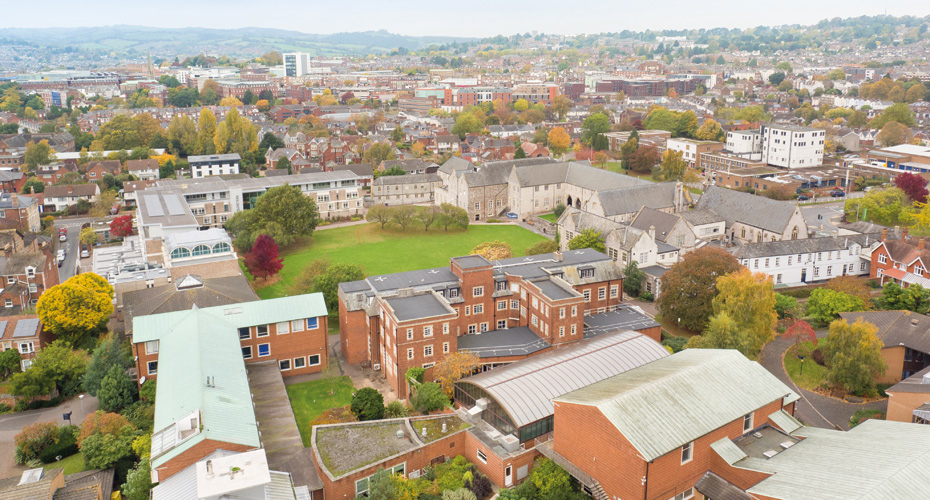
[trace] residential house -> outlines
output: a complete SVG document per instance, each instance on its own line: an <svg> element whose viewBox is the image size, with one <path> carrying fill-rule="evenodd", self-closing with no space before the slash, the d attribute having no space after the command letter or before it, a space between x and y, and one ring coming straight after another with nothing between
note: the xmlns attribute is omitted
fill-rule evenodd
<svg viewBox="0 0 930 500"><path fill-rule="evenodd" d="M36 198L24 195L19 195L14 192L10 193L4 192L0 195L0 228L14 228L24 231L37 232L41 231L40 205Z"/></svg>
<svg viewBox="0 0 930 500"><path fill-rule="evenodd" d="M669 138L666 143L666 149L681 153L684 160L689 168L695 168L702 171L706 166L702 163L702 155L722 152L724 148L724 143L715 141L708 141L685 138Z"/></svg>
<svg viewBox="0 0 930 500"><path fill-rule="evenodd" d="M927 268L930 264L930 249L926 248L926 238L914 238L908 236L908 228L904 227L902 234L896 234L889 237L887 228L882 230L880 244L871 250L871 268L870 277L877 278L882 285L893 281L904 287L916 284L926 287L930 286L930 273Z"/></svg>
<svg viewBox="0 0 930 500"><path fill-rule="evenodd" d="M158 161L154 159L147 159L143 160L128 160L126 163L126 169L128 173L134 176L141 181L154 180L160 178L160 171Z"/></svg>
<svg viewBox="0 0 930 500"><path fill-rule="evenodd" d="M132 208L137 206L137 197L138 193L155 185L156 179L133 181L127 181L123 183L123 199L124 205L128 208Z"/></svg>
<svg viewBox="0 0 930 500"><path fill-rule="evenodd" d="M435 174L439 167L437 164L419 159L407 159L405 160L385 160L380 163L378 167L379 171L383 172L396 167L402 169L408 174Z"/></svg>
<svg viewBox="0 0 930 500"><path fill-rule="evenodd" d="M24 310L35 306L39 298L45 291L59 283L59 274L55 257L47 249L34 252L24 253L16 253L0 258L0 276L2 280L0 292L0 300L3 304L0 315L12 315L19 314Z"/></svg>
<svg viewBox="0 0 930 500"><path fill-rule="evenodd" d="M37 352L53 341L52 335L44 330L37 316L33 315L20 315L18 316L6 316L0 323L0 346L2 350L15 349L20 353L20 369L25 372L32 364Z"/></svg>
<svg viewBox="0 0 930 500"><path fill-rule="evenodd" d="M857 234L853 235L825 237L743 244L729 249L740 263L754 272L762 272L772 277L774 284L779 285L785 284L794 285L826 281L841 276L869 276L871 252L880 242L878 234Z"/></svg>
<svg viewBox="0 0 930 500"><path fill-rule="evenodd" d="M366 187L370 187L373 177L373 169L371 164L365 163L352 163L347 165L335 165L332 169L333 172L343 172L347 171L355 174L359 179L359 184Z"/></svg>
<svg viewBox="0 0 930 500"><path fill-rule="evenodd" d="M742 243L802 239L808 238L808 227L796 202L780 201L711 185L703 193L695 208L699 210L708 210L726 220L726 231L728 241Z"/></svg>
<svg viewBox="0 0 930 500"><path fill-rule="evenodd" d="M26 470L19 476L0 479L0 498L8 499L53 500L109 500L114 491L114 483L115 469L97 470L91 470L65 475L63 468L36 468Z"/></svg>
<svg viewBox="0 0 930 500"><path fill-rule="evenodd" d="M0 170L0 192L5 193L20 193L27 180L26 175L22 172L16 171Z"/></svg>
<svg viewBox="0 0 930 500"><path fill-rule="evenodd" d="M99 161L93 161L88 164L84 175L87 180L92 183L103 181L105 175L119 176L122 172L122 166L119 160L101 160Z"/></svg>
<svg viewBox="0 0 930 500"><path fill-rule="evenodd" d="M625 268L631 262L635 261L640 268L659 265L668 266L672 265L680 260L680 249L657 239L655 226L649 226L645 230L572 208L567 208L557 221L562 249L567 248L569 241L585 230L594 229L603 240L608 257L621 268Z"/></svg>
<svg viewBox="0 0 930 500"><path fill-rule="evenodd" d="M656 241L664 243L679 250L679 256L696 248L699 239L694 229L682 213L669 213L643 206L630 222L630 226L643 231L654 230Z"/></svg>
<svg viewBox="0 0 930 500"><path fill-rule="evenodd" d="M94 203L101 191L97 183L89 183L88 184L66 185L56 185L46 187L43 193L45 201L46 207L52 211L62 211L75 204L82 199L90 203Z"/></svg>

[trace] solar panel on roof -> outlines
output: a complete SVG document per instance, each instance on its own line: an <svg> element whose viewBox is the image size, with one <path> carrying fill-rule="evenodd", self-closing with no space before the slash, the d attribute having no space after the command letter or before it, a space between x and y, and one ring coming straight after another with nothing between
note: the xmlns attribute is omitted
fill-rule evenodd
<svg viewBox="0 0 930 500"><path fill-rule="evenodd" d="M180 200L177 195L170 194L172 195L165 195L164 198L167 209L169 214L173 216L184 215L186 212Z"/></svg>
<svg viewBox="0 0 930 500"><path fill-rule="evenodd" d="M39 320L34 318L29 319L25 319L18 321L14 329L13 338L32 337L36 335L39 327Z"/></svg>
<svg viewBox="0 0 930 500"><path fill-rule="evenodd" d="M144 195L143 197L145 200L147 214L151 217L160 217L165 215L159 200L159 195Z"/></svg>

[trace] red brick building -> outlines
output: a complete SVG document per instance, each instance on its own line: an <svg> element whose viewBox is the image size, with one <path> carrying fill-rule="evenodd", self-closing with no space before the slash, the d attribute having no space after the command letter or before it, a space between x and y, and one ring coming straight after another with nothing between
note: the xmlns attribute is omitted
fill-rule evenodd
<svg viewBox="0 0 930 500"><path fill-rule="evenodd" d="M882 231L882 242L871 251L871 266L870 277L879 279L882 285L893 281L905 288L915 283L926 287L930 286L930 272L928 268L930 264L930 250L926 244L926 238L913 238L908 236L908 228L904 226L902 234L889 237L887 229Z"/></svg>
<svg viewBox="0 0 930 500"><path fill-rule="evenodd" d="M402 398L407 397L403 374L412 366L432 367L448 354L463 350L475 352L486 366L515 361L555 346L584 339L586 319L622 309L622 281L620 272L607 256L590 249L492 261L476 255L452 258L449 267L370 277L365 280L339 284L340 342L347 362L368 364L381 371ZM641 314L638 329L659 340L658 324ZM599 325L599 331L610 331L608 321Z"/></svg>
<svg viewBox="0 0 930 500"><path fill-rule="evenodd" d="M45 332L37 316L33 315L5 316L0 323L0 347L4 351L10 349L16 349L20 355L20 368L24 371L30 367L34 358L39 351L51 342L54 338L52 334Z"/></svg>

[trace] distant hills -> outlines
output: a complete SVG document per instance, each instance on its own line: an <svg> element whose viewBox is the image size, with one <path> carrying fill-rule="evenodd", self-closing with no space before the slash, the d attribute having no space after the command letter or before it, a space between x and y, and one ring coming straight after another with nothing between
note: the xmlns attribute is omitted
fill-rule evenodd
<svg viewBox="0 0 930 500"><path fill-rule="evenodd" d="M151 52L153 56L195 55L203 53L254 57L271 50L284 51L304 51L324 56L353 55L388 52L400 47L416 50L430 46L474 41L479 39L436 36L417 37L394 34L385 30L321 35L287 30L264 28L214 29L208 28L160 28L126 25L67 28L0 28L0 43L20 43L36 47L46 47L77 51L90 51L129 55Z"/></svg>

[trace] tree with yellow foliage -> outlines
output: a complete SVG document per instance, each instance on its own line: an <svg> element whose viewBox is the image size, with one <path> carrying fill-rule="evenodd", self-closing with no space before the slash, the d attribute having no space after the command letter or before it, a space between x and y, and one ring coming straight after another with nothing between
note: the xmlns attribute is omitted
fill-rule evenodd
<svg viewBox="0 0 930 500"><path fill-rule="evenodd" d="M425 152L425 146L420 142L414 142L411 148L411 152L418 158L422 157Z"/></svg>
<svg viewBox="0 0 930 500"><path fill-rule="evenodd" d="M267 112L270 108L270 104L268 100L264 99L261 99L256 102L256 106L259 111L263 112Z"/></svg>
<svg viewBox="0 0 930 500"><path fill-rule="evenodd" d="M713 299L713 309L714 313L702 335L694 337L689 342L689 347L704 348L724 348L737 349L749 358L757 357L763 346L774 338L777 315L775 311L775 297L772 278L763 273L754 273L744 267L737 271L718 278L716 287L720 293Z"/></svg>
<svg viewBox="0 0 930 500"><path fill-rule="evenodd" d="M508 243L501 241L490 241L479 244L469 253L472 255L480 255L491 261L509 258L513 257L512 247Z"/></svg>
<svg viewBox="0 0 930 500"><path fill-rule="evenodd" d="M469 351L458 351L448 355L433 368L433 376L442 388L444 393L451 397L453 394L454 383L463 377L472 374L480 365L480 360L477 355Z"/></svg>
<svg viewBox="0 0 930 500"><path fill-rule="evenodd" d="M520 112L527 110L529 108L529 104L527 100L522 98L514 102L514 110Z"/></svg>
<svg viewBox="0 0 930 500"><path fill-rule="evenodd" d="M103 277L91 272L75 275L66 281L47 290L40 298L37 305L37 313L45 328L72 346L81 344L87 335L99 332L105 329L107 321L113 311L112 297L114 289Z"/></svg>
<svg viewBox="0 0 930 500"><path fill-rule="evenodd" d="M563 127L553 127L548 134L548 147L555 155L560 155L568 151L571 146L571 137Z"/></svg>
<svg viewBox="0 0 930 500"><path fill-rule="evenodd" d="M241 106L244 104L237 98L232 96L228 96L221 99L218 106L229 107Z"/></svg>

